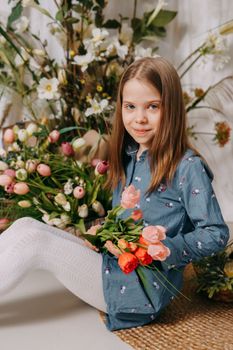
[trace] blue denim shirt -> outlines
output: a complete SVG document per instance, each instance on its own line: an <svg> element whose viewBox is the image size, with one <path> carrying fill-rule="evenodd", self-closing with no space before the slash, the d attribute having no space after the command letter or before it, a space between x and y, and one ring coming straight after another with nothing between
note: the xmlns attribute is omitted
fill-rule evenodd
<svg viewBox="0 0 233 350"><path fill-rule="evenodd" d="M126 186L133 184L136 188L141 190L141 198L138 207L143 211L144 225L161 225L167 227L166 238L163 242L171 251L170 255L164 262L154 262L160 273L144 268L144 277L147 282L147 288L141 283L136 270L128 274L124 274L118 266L117 258L108 253L103 253L103 261L102 270L104 294L107 305L106 326L109 330L114 330L139 326L152 322L181 289L183 281L183 269L188 263L197 261L203 257L214 254L225 247L229 238L229 231L223 219L219 205L212 186L213 174L205 162L190 149L186 151L177 168L170 187L162 182L150 196L145 194L151 179L147 150L143 152L139 160L136 160L137 146L133 144L127 149L128 159L125 166L126 176ZM122 190L120 182L113 194L113 206L120 203ZM128 209L120 217L128 217L133 209Z"/></svg>

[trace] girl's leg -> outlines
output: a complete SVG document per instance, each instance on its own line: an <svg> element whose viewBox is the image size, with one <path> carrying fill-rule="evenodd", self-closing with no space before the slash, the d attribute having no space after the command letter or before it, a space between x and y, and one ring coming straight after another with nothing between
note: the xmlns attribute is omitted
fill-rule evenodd
<svg viewBox="0 0 233 350"><path fill-rule="evenodd" d="M22 218L15 221L0 237L0 243L7 246L5 250L0 254L0 295L9 291L15 287L24 277L30 271L36 269L43 269L50 272L68 289L74 294L87 303L100 310L106 312L106 304L104 299L102 281L102 256L83 245L79 238L33 219L31 218Z"/></svg>

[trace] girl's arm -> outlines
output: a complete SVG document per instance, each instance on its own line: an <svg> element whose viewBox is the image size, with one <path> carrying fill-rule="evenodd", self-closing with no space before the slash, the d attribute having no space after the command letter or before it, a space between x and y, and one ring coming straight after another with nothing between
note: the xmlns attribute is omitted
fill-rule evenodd
<svg viewBox="0 0 233 350"><path fill-rule="evenodd" d="M191 261L195 262L206 256L210 255L217 252L225 247L229 238L229 230L223 219L220 208L211 183L212 179L208 168L204 162L197 155L188 160L186 159L180 164L178 184L180 193L180 198L183 205L190 220L194 227L193 231L184 233L180 232L174 237L168 237L162 242L170 249L171 254L162 265L163 269L167 270L173 267L183 267Z"/></svg>

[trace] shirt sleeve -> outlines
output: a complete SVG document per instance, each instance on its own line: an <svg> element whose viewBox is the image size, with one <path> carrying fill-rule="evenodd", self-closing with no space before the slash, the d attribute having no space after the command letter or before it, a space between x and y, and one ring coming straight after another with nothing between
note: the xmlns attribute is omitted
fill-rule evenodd
<svg viewBox="0 0 233 350"><path fill-rule="evenodd" d="M163 269L168 270L174 267L179 268L183 267L189 263L197 261L204 257L209 256L219 251L225 247L229 238L229 230L223 219L220 208L211 183L212 179L209 177L208 168L200 157L193 157L181 164L178 177L178 181L177 185L179 189L181 203L183 204L188 217L194 228L191 232L179 232L175 237L166 237L163 243L170 249L171 253L166 260L161 263Z"/></svg>

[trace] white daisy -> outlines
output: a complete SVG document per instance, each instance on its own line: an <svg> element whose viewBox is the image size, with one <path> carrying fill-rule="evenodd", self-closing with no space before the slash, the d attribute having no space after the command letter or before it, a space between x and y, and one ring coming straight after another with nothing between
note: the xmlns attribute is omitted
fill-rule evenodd
<svg viewBox="0 0 233 350"><path fill-rule="evenodd" d="M58 79L54 78L49 79L45 78L42 78L39 83L39 86L37 87L38 97L41 99L46 99L50 100L55 98L59 98L60 96L60 94L58 92L58 87L59 83Z"/></svg>

